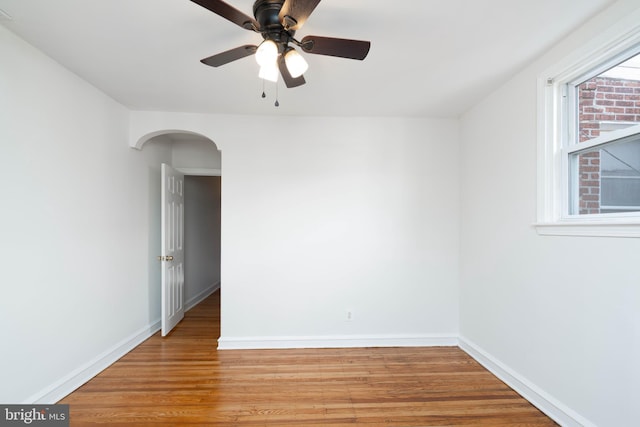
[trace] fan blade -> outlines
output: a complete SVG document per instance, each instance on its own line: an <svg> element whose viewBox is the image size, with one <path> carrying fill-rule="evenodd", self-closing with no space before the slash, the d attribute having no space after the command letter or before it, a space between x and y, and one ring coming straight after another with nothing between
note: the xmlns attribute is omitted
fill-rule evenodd
<svg viewBox="0 0 640 427"><path fill-rule="evenodd" d="M292 77L286 65L284 58L280 55L278 62L279 69L284 81L287 88L292 88L300 86L306 83L304 76L300 76L296 78Z"/></svg>
<svg viewBox="0 0 640 427"><path fill-rule="evenodd" d="M201 60L203 64L215 67L219 67L220 66L245 57L251 55L256 52L258 46L250 45L244 45Z"/></svg>
<svg viewBox="0 0 640 427"><path fill-rule="evenodd" d="M315 36L307 36L302 39L301 44L302 49L307 53L324 55L361 60L365 59L369 51L371 42L367 41L334 38Z"/></svg>
<svg viewBox="0 0 640 427"><path fill-rule="evenodd" d="M310 15L319 3L321 0L285 0L280 11L279 16L280 21L287 30L292 30L296 31L302 27Z"/></svg>
<svg viewBox="0 0 640 427"><path fill-rule="evenodd" d="M228 20L247 30L258 31L259 29L259 24L254 19L221 0L191 0L191 1Z"/></svg>

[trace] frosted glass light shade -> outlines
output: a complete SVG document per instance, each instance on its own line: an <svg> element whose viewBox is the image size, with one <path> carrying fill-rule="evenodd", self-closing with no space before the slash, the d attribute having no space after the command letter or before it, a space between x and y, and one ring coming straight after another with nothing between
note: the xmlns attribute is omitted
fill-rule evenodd
<svg viewBox="0 0 640 427"><path fill-rule="evenodd" d="M292 48L286 52L284 57L287 68L292 77L295 78L299 77L306 72L309 66L305 59L296 50Z"/></svg>
<svg viewBox="0 0 640 427"><path fill-rule="evenodd" d="M274 64L266 65L260 67L259 76L261 78L273 82L277 82L279 73L279 70L275 63Z"/></svg>
<svg viewBox="0 0 640 427"><path fill-rule="evenodd" d="M261 43L256 52L255 55L256 62L262 67L270 65L275 64L277 59L278 53L278 48L275 42L271 40L266 40Z"/></svg>

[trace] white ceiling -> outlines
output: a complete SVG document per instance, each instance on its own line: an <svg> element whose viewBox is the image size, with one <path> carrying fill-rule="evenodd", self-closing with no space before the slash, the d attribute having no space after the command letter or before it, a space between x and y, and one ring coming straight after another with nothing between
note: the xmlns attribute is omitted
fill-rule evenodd
<svg viewBox="0 0 640 427"><path fill-rule="evenodd" d="M219 68L202 65L200 59L245 44L258 44L261 40L259 35L241 28L188 0L0 0L0 8L13 19L0 18L0 23L121 103L133 109L231 114L243 114L456 117L573 29L614 1L610 0L406 0L392 2L387 0L323 0L296 36L315 35L370 40L373 47L364 62L323 56L304 54L311 67L305 75L308 84L294 89L279 88L280 108L274 108L275 85L267 84L267 99L261 99L262 83L257 76L258 67L251 56ZM253 0L227 0L231 5L251 16Z"/></svg>

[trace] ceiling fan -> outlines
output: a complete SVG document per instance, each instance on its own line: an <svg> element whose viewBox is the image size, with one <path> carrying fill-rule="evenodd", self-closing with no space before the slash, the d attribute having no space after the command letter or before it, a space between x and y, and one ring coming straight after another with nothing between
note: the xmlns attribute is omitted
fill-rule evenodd
<svg viewBox="0 0 640 427"><path fill-rule="evenodd" d="M365 59L370 49L370 41L365 41L307 35L300 41L294 38L295 32L301 28L321 0L256 0L253 6L254 19L221 0L190 0L195 3L228 20L244 29L260 33L264 40L259 46L245 45L202 59L200 62L209 66L218 67L239 59L255 54L260 70L259 76L265 80L276 81L280 73L287 88L297 87L306 83L303 75L309 65L293 46L298 47L307 53L361 60Z"/></svg>

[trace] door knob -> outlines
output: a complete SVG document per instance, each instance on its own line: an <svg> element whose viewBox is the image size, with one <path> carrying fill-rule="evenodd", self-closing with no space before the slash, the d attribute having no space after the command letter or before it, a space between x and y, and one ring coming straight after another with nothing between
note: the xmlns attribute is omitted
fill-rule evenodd
<svg viewBox="0 0 640 427"><path fill-rule="evenodd" d="M166 261L173 261L174 259L174 257L172 256L166 256Z"/></svg>

